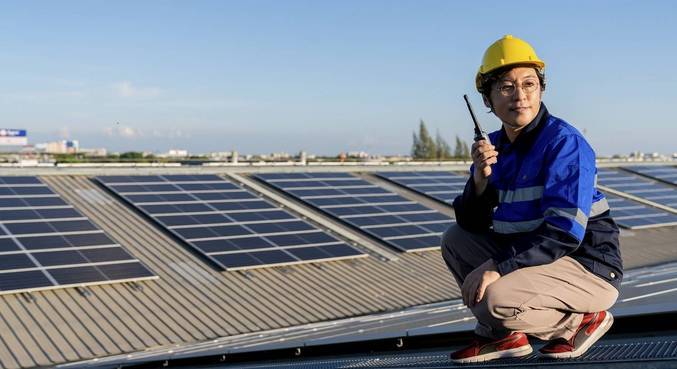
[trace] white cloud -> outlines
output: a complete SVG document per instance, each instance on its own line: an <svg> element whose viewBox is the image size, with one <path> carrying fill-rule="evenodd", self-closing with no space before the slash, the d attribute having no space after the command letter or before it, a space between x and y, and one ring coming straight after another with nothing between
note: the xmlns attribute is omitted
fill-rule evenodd
<svg viewBox="0 0 677 369"><path fill-rule="evenodd" d="M152 136L158 138L167 138L171 139L184 138L189 138L192 136L187 132L177 128L170 128L164 130L154 129L151 133Z"/></svg>
<svg viewBox="0 0 677 369"><path fill-rule="evenodd" d="M122 81L113 84L112 87L115 94L120 97L127 98L151 98L159 96L162 92L162 90L156 87L139 87L135 86L129 81Z"/></svg>
<svg viewBox="0 0 677 369"><path fill-rule="evenodd" d="M103 130L105 135L111 137L116 137L129 138L131 139L143 136L142 132L135 128L127 126L117 125L113 127L107 127Z"/></svg>

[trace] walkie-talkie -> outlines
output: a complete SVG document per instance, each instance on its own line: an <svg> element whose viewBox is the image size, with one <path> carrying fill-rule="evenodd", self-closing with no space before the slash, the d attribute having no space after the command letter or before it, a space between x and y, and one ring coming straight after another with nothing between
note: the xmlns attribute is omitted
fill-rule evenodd
<svg viewBox="0 0 677 369"><path fill-rule="evenodd" d="M482 129L475 115L472 107L469 101L468 96L464 94L464 98L475 126L475 132L474 141L484 140L488 143L491 144L488 134Z"/></svg>

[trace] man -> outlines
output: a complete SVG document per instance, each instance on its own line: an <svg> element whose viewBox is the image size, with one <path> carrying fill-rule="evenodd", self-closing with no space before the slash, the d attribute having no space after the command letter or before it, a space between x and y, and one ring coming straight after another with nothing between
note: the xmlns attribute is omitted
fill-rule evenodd
<svg viewBox="0 0 677 369"><path fill-rule="evenodd" d="M473 341L465 348L451 354L452 361L459 363L488 361L494 358L523 356L533 352L526 335L549 341L540 351L542 356L554 358L579 357L611 327L614 318L607 311L616 301L622 276L622 264L618 240L618 227L610 216L606 199L595 187L596 173L595 154L582 135L568 123L550 114L541 100L545 88L544 63L529 44L509 34L488 47L476 77L476 85L486 105L502 121L502 129L489 135L490 141L481 140L473 144L471 174L463 194L454 200L457 223L449 228L443 238L443 257L461 289L463 300L478 320Z"/></svg>

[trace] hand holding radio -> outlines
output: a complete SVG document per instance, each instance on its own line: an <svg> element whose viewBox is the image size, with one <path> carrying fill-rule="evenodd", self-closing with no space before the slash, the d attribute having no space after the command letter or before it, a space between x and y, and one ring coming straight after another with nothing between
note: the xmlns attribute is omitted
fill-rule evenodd
<svg viewBox="0 0 677 369"><path fill-rule="evenodd" d="M475 127L475 141L472 146L471 155L474 165L473 179L475 184L476 194L481 195L485 190L492 172L491 165L497 163L497 159L498 153L494 145L492 145L488 135L481 127L475 115L467 95L463 95Z"/></svg>

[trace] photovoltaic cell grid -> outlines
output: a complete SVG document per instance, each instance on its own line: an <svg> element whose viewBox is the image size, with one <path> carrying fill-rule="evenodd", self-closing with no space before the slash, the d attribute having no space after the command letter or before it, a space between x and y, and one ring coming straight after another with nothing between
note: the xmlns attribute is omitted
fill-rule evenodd
<svg viewBox="0 0 677 369"><path fill-rule="evenodd" d="M453 220L449 217L347 173L268 173L254 175L260 180L287 193L324 212L376 238L401 251L420 251L440 247L440 235L449 227Z"/></svg>
<svg viewBox="0 0 677 369"><path fill-rule="evenodd" d="M600 168L598 171L598 183L609 188L619 191L669 207L673 209L677 209L677 189L673 186L653 180L631 173L616 169Z"/></svg>
<svg viewBox="0 0 677 369"><path fill-rule="evenodd" d="M462 194L468 178L451 172L431 171L422 171L418 172L412 171L399 171L397 172L375 172L374 174L380 177L434 199L448 204L452 204L455 197Z"/></svg>
<svg viewBox="0 0 677 369"><path fill-rule="evenodd" d="M166 175L162 176L99 176L97 180L168 230L207 258L226 270L238 270L262 267L334 260L367 256L360 251L282 209L236 185L216 175Z"/></svg>
<svg viewBox="0 0 677 369"><path fill-rule="evenodd" d="M624 170L628 170L637 173L670 183L677 186L677 167L671 166L632 166L630 167L623 167Z"/></svg>
<svg viewBox="0 0 677 369"><path fill-rule="evenodd" d="M622 198L608 193L604 193L607 199L611 210L611 215L616 222L622 227L632 229L636 229L656 227L677 225L677 215L652 207L643 204L632 200Z"/></svg>
<svg viewBox="0 0 677 369"><path fill-rule="evenodd" d="M152 272L77 210L63 200L38 178L31 176L18 176L14 177L0 177L0 294L34 291L35 290L152 279L157 278Z"/></svg>

